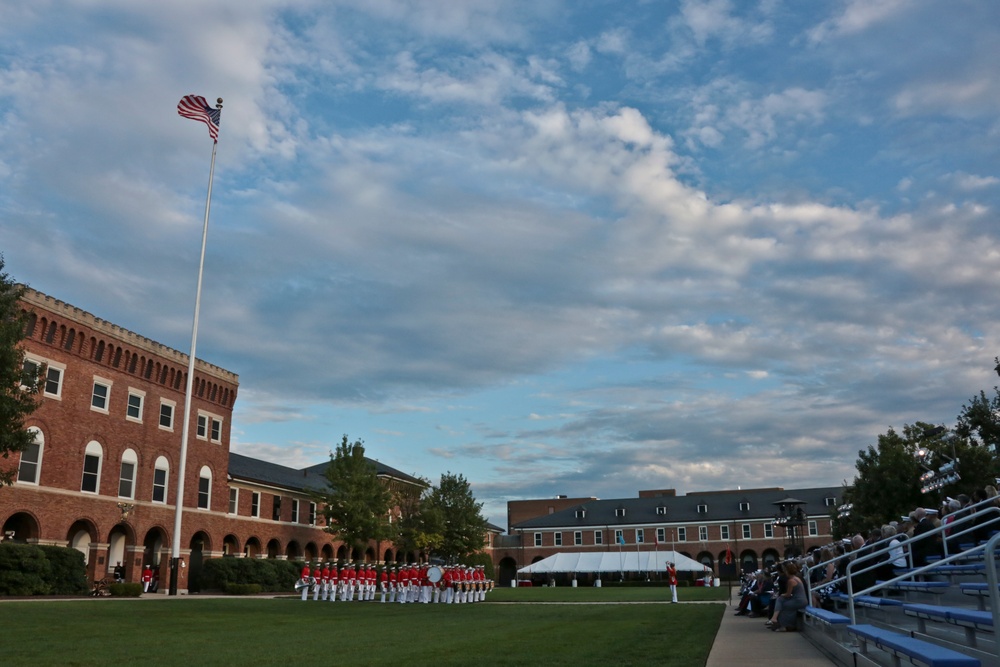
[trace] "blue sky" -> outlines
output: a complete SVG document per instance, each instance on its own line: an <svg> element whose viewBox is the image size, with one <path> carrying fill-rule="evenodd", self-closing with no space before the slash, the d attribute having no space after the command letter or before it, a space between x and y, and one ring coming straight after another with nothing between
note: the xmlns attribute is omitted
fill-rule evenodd
<svg viewBox="0 0 1000 667"><path fill-rule="evenodd" d="M205 127L177 116L176 103L185 93L224 98L198 353L242 377L232 436L232 450L295 466L320 462L344 433L364 440L372 458L435 481L446 470L466 475L491 520L505 526L505 500L557 495L634 496L637 489L833 485L851 478L857 453L888 428L919 420L952 425L965 400L996 383L992 359L1000 350L1000 241L997 222L1000 136L1000 3L916 0L708 2L423 2L35 1L0 0L0 245L10 274L31 286L180 350L188 349L210 144Z"/></svg>

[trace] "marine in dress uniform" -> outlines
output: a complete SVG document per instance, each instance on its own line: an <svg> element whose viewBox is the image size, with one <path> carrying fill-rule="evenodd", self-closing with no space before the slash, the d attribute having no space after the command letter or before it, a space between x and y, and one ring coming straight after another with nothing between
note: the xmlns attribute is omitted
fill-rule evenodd
<svg viewBox="0 0 1000 667"><path fill-rule="evenodd" d="M677 594L677 586L678 582L677 577L677 572L674 563L668 561L666 568L667 576L671 591L672 597L672 603L678 603Z"/></svg>
<svg viewBox="0 0 1000 667"><path fill-rule="evenodd" d="M321 597L322 601L328 600L329 590L330 570L329 563L325 563L321 572Z"/></svg>
<svg viewBox="0 0 1000 667"><path fill-rule="evenodd" d="M152 581L152 571L151 566L147 564L144 568L142 574L143 592L149 592L149 588Z"/></svg>
<svg viewBox="0 0 1000 667"><path fill-rule="evenodd" d="M305 563L300 573L300 578L299 585L301 585L301 597L302 601L307 600L309 589L309 583L311 576L311 572L309 564Z"/></svg>

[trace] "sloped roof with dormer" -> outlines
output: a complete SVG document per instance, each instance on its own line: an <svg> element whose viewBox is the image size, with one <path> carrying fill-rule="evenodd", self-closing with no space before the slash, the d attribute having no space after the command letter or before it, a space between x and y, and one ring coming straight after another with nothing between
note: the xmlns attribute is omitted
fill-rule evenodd
<svg viewBox="0 0 1000 667"><path fill-rule="evenodd" d="M606 527L667 524L672 523L711 523L745 519L750 520L773 519L779 510L778 503L791 497L799 501L806 516L826 516L842 502L843 486L787 490L780 488L699 492L681 496L675 496L590 500L560 511L526 520L513 526L513 530L544 529L573 529L581 527ZM833 499L828 506L828 497Z"/></svg>

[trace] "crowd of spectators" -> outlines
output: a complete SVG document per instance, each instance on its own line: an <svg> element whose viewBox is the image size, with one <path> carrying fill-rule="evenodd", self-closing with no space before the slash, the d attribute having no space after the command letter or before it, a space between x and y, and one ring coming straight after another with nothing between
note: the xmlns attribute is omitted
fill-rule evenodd
<svg viewBox="0 0 1000 667"><path fill-rule="evenodd" d="M776 563L766 569L744 573L741 579L740 600L735 615L753 618L766 617L765 627L778 632L796 631L798 612L809 605L833 610L833 597L849 590L856 594L896 576L900 568L920 567L946 554L957 554L968 546L982 543L1000 528L1000 496L993 486L975 490L971 495L961 494L954 498L947 497L937 509L917 507L908 516L835 543L810 549L804 556ZM848 565L853 561L858 561L849 572ZM870 594L881 595L881 590L875 589ZM917 539L928 533L935 534L923 539ZM945 529L933 533L943 525ZM847 577L850 572L850 587Z"/></svg>

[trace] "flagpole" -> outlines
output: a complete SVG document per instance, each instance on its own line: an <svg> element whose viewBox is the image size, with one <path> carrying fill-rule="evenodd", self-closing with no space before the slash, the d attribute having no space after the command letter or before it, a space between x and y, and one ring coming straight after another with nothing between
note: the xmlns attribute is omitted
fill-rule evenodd
<svg viewBox="0 0 1000 667"><path fill-rule="evenodd" d="M640 553L638 537L637 535L636 540L637 563L637 570L641 575L641 566ZM648 573L648 567L647 570Z"/></svg>
<svg viewBox="0 0 1000 667"><path fill-rule="evenodd" d="M177 491L175 501L176 506L170 568L169 596L177 596L178 570L180 562L180 547L184 494L185 472L190 427L191 423L190 416L196 360L196 350L205 254L206 250L208 226L216 155L217 140L213 144L206 201L193 321L181 431L181 444L178 468ZM222 110L222 98L218 98L217 109Z"/></svg>

